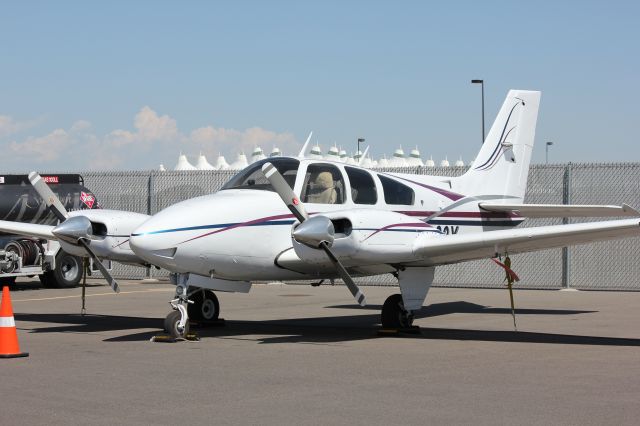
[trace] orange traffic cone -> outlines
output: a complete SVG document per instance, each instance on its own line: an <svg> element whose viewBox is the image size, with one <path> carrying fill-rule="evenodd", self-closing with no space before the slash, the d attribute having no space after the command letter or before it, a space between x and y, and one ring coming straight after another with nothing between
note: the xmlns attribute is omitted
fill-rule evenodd
<svg viewBox="0 0 640 426"><path fill-rule="evenodd" d="M4 358L25 357L29 355L27 352L20 352L16 328L12 309L9 288L8 286L3 286L2 299L0 305L0 358Z"/></svg>

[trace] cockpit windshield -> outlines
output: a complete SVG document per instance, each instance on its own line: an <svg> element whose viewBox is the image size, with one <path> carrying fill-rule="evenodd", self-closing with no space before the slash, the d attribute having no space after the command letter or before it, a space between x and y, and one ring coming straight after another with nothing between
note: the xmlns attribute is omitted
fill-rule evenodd
<svg viewBox="0 0 640 426"><path fill-rule="evenodd" d="M262 172L262 167L266 162L270 162L280 173L288 184L293 189L299 165L299 161L292 158L280 157L282 158L270 158L258 161L243 170L236 175L223 186L220 190L235 189L243 189L266 190L273 191L273 188Z"/></svg>

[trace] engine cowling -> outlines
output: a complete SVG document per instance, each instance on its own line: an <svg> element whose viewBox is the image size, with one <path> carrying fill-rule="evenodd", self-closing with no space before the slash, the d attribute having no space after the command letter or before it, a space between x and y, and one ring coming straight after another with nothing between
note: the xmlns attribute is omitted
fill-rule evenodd
<svg viewBox="0 0 640 426"><path fill-rule="evenodd" d="M99 210L85 210L70 212L68 219L57 227L62 248L67 252L79 256L86 256L86 251L76 243L79 237L88 240L91 247L99 257L126 263L139 264L146 263L132 252L128 243L131 233L151 216L132 212L101 209Z"/></svg>
<svg viewBox="0 0 640 426"><path fill-rule="evenodd" d="M340 211L315 215L301 225L296 222L292 228L292 244L296 254L302 261L313 264L324 265L330 263L322 250L317 249L315 244L322 239L322 231L327 231L330 223L334 230L333 235L332 252L347 266L360 265L372 265L414 261L419 259L414 253L413 247L418 236L430 233L434 236L441 234L438 230L422 221L400 213L370 209L361 209L357 210ZM312 220L318 220L314 226L301 232L297 230ZM310 240L301 242L301 235Z"/></svg>

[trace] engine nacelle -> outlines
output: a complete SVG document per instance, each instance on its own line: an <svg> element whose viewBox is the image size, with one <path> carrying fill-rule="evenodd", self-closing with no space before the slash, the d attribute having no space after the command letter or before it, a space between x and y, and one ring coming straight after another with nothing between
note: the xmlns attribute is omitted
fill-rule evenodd
<svg viewBox="0 0 640 426"><path fill-rule="evenodd" d="M390 264L398 262L408 262L420 259L414 253L413 247L418 236L426 234L439 235L440 231L424 222L406 215L394 212L369 209L358 209L360 210L341 211L319 214L313 217L322 217L329 219L334 229L332 251L345 266L356 265L365 265ZM306 263L322 265L330 263L325 253L321 250L299 242L294 236L300 224L296 221L292 228L292 242L296 255Z"/></svg>
<svg viewBox="0 0 640 426"><path fill-rule="evenodd" d="M129 246L129 239L132 232L151 216L138 213L114 210L100 209L96 210L86 210L69 212L69 220L79 216L84 216L90 223L89 244L98 257L120 262L136 264L144 264L145 262L135 255ZM74 255L86 257L87 254L83 247L61 238L60 243L64 251Z"/></svg>

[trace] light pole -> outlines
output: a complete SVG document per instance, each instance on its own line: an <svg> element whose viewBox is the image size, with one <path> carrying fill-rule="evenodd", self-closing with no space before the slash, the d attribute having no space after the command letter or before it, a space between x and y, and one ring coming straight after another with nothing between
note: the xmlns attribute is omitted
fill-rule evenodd
<svg viewBox="0 0 640 426"><path fill-rule="evenodd" d="M481 86L482 102L482 144L484 143L485 137L485 128L484 99L484 80L480 79L475 79L471 80L472 85L473 84L480 84Z"/></svg>
<svg viewBox="0 0 640 426"><path fill-rule="evenodd" d="M553 142L551 141L547 141L545 147L545 164L548 164L548 155L549 147L553 145Z"/></svg>

